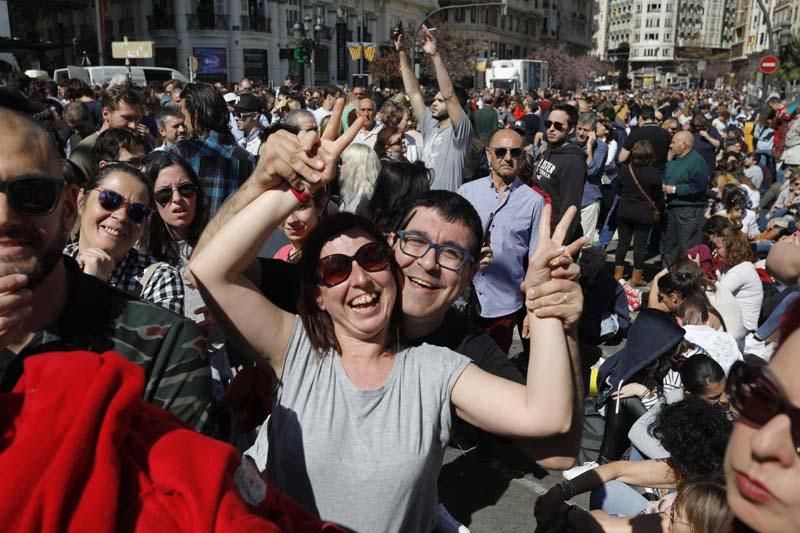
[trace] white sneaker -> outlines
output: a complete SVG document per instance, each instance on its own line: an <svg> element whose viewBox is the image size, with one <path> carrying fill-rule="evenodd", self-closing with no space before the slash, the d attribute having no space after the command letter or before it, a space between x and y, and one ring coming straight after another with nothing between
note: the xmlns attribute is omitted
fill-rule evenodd
<svg viewBox="0 0 800 533"><path fill-rule="evenodd" d="M562 476L567 480L571 480L577 477L585 472L593 469L599 466L598 462L590 461L585 463L582 465L578 465L570 469L566 470L562 472Z"/></svg>

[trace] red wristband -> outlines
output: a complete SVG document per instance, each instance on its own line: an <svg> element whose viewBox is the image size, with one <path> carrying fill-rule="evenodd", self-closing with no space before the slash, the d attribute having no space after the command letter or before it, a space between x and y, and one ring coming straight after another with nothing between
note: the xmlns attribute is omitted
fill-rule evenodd
<svg viewBox="0 0 800 533"><path fill-rule="evenodd" d="M304 204L310 202L312 198L308 191L301 191L290 187L289 191L290 190L297 200Z"/></svg>

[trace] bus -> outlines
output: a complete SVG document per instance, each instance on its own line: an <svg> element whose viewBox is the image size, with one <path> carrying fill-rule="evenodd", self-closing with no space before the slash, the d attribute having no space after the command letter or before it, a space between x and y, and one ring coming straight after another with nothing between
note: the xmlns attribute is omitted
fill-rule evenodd
<svg viewBox="0 0 800 533"><path fill-rule="evenodd" d="M513 94L528 91L535 91L541 88L546 88L550 85L548 62L539 60L507 59L505 60L492 60L486 70L485 74L486 86L490 89L501 89Z"/></svg>

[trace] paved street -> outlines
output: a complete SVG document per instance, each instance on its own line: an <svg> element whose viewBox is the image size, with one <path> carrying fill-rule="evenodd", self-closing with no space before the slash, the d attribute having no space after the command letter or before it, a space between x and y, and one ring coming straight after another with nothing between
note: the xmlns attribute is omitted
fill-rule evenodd
<svg viewBox="0 0 800 533"><path fill-rule="evenodd" d="M533 509L535 499L563 479L560 472L540 470L524 472L531 464L510 444L497 451L496 455L506 458L503 466L491 461L482 461L476 448L465 452L456 448L448 448L440 479L440 498L451 514L468 527L471 532L532 533L536 527ZM624 346L624 341L616 346L602 347L603 356L609 356ZM588 509L588 494L583 494L570 501ZM519 353L522 348L517 337L509 351L513 354ZM611 244L608 257L612 260L615 242ZM607 262L606 269L613 272L613 264ZM653 268L649 268L648 279L655 273Z"/></svg>

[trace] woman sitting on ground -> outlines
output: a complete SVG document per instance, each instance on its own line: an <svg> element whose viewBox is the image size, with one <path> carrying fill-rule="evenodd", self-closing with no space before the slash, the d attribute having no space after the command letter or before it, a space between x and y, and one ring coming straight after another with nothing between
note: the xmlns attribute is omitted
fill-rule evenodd
<svg viewBox="0 0 800 533"><path fill-rule="evenodd" d="M743 325L747 331L755 331L758 327L758 322L763 300L763 288L762 283L753 263L753 253L748 241L742 232L734 228L724 228L720 234L711 236L714 247L714 252L721 262L719 281L719 286L728 290L733 294L738 306L741 310Z"/></svg>
<svg viewBox="0 0 800 533"><path fill-rule="evenodd" d="M571 480L565 480L552 488L537 500L535 513L540 524L558 519L563 502L585 492L591 491L590 504L591 516L601 528L596 531L664 531L657 525L667 523L683 484L695 479L713 479L721 477L725 452L731 433L732 425L723 406L710 403L698 397L689 397L679 402L662 408L650 428L651 434L658 439L669 454L667 458L655 460L619 461L601 465ZM679 489L651 503L631 485L665 489ZM654 526L637 529L632 522L627 529L630 517L656 515L642 522ZM569 521L581 519L577 515Z"/></svg>

